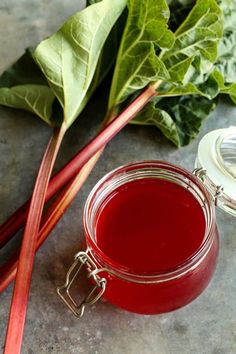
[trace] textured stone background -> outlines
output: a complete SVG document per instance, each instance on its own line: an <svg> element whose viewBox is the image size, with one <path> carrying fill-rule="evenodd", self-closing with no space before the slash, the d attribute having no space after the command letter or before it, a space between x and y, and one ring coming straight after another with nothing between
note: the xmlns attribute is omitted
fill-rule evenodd
<svg viewBox="0 0 236 354"><path fill-rule="evenodd" d="M156 129L128 126L111 142L82 190L67 213L38 253L36 258L26 323L22 353L51 354L70 354L74 353L101 354L236 354L236 348L236 244L235 219L218 210L217 217L221 238L220 255L217 270L211 284L203 294L191 304L175 312L159 316L140 316L117 309L102 301L88 310L83 319L78 320L66 310L55 293L55 287L63 282L66 270L80 246L83 234L81 223L81 216L84 202L91 188L103 174L122 164L139 159L162 159L179 164L192 170L199 140L194 141L190 146L177 150L160 135ZM0 107L0 221L2 221L29 196L40 160L50 132L47 126L30 114ZM64 19L83 6L84 2L68 0L0 0L0 73L23 52L25 47L35 44L58 28ZM104 86L66 137L57 162L57 169L95 132L95 128L101 120L104 112ZM199 138L210 130L235 124L236 110L226 102L222 103L204 124ZM0 297L0 347L3 347L8 312L12 290L11 285Z"/></svg>

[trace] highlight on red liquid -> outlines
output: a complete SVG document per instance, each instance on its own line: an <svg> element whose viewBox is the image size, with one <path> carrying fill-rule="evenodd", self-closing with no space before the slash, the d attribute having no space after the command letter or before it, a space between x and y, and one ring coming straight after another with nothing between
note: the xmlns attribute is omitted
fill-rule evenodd
<svg viewBox="0 0 236 354"><path fill-rule="evenodd" d="M196 298L206 288L215 270L219 245L219 239L215 219L214 205L209 194L201 182L189 172L182 168L165 162L157 161L143 161L121 167L105 176L92 190L85 206L84 217L85 236L89 248L89 252L99 268L103 269L98 273L108 281L103 297L114 305L126 310L142 314L158 314L174 310L187 304Z"/></svg>

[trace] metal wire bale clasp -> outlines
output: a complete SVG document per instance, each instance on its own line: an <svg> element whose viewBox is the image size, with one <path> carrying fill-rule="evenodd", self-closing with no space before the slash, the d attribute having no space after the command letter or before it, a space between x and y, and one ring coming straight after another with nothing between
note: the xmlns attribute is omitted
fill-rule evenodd
<svg viewBox="0 0 236 354"><path fill-rule="evenodd" d="M57 288L57 292L62 300L74 314L74 315L78 317L82 317L84 313L85 308L87 305L91 305L98 301L104 293L106 286L106 279L100 277L97 273L98 269L96 265L87 252L80 252L75 255L75 260L69 269L66 276L66 280L63 286ZM92 289L82 302L78 304L73 298L70 292L72 286L74 282L77 278L81 269L85 265L88 273L88 278L92 277L95 284Z"/></svg>
<svg viewBox="0 0 236 354"><path fill-rule="evenodd" d="M215 186L214 184L214 191L215 192L211 193L214 201L215 206L217 206L219 205L219 201L223 194L224 190L223 186L221 185ZM204 185L206 184L205 181L207 178L207 170L201 167L200 168L196 168L193 170L193 174L197 177L202 181Z"/></svg>
<svg viewBox="0 0 236 354"><path fill-rule="evenodd" d="M197 177L203 182L204 182L204 178L206 175L206 169L205 169L201 167L199 168L195 168L192 173Z"/></svg>

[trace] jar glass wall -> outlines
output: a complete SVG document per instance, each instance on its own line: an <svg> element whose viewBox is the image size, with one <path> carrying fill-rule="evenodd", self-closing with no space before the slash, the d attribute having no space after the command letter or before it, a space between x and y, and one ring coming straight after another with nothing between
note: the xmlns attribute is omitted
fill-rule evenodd
<svg viewBox="0 0 236 354"><path fill-rule="evenodd" d="M219 245L218 234L216 226L214 206L211 197L199 179L184 169L168 163L159 161L144 161L123 166L111 172L98 182L91 192L85 205L84 216L85 237L88 248L88 253L98 267L99 276L104 277L107 281L106 287L103 297L114 305L132 312L147 314L157 314L173 310L183 306L190 302L200 294L208 284L215 269ZM140 257L140 265L139 269L119 263L101 248L97 238L97 229L99 219L104 202L122 186L135 181L156 180L165 181L181 187L193 196L198 203L204 216L205 230L201 243L190 256L174 266L159 270L147 272L141 271L142 267L143 257ZM132 252L129 248L130 258L135 250L135 243ZM153 245L151 243L148 248L152 249ZM188 236L191 237L191 229ZM174 197L172 203L176 202ZM147 238L144 233L143 238ZM181 247L186 246L181 243Z"/></svg>

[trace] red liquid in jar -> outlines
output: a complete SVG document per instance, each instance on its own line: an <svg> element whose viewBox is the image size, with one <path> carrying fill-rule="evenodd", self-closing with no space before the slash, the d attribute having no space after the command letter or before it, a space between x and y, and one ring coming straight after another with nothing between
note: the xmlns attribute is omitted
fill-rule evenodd
<svg viewBox="0 0 236 354"><path fill-rule="evenodd" d="M209 282L215 269L218 251L218 234L215 224L212 229L214 237L210 247L203 257L186 271L181 270L178 276L158 277L154 274L164 274L177 269L197 251L203 242L206 224L203 208L190 191L174 182L160 179L146 178L128 182L114 190L104 201L98 211L95 228L96 243L102 252L109 258L110 262L117 273L101 273L107 280L107 285L103 297L114 305L133 312L144 314L155 314L167 312L183 306L195 299L204 289ZM121 269L126 269L127 273L141 276L142 283L131 278L122 278ZM154 282L145 282L148 276L154 277Z"/></svg>
<svg viewBox="0 0 236 354"><path fill-rule="evenodd" d="M97 219L96 232L96 239L99 247L110 259L124 267L134 270L138 273L152 274L178 266L192 256L200 246L203 240L205 229L205 218L200 204L188 190L174 183L165 180L148 178L150 179L143 179L135 180L119 187L106 199L101 208Z"/></svg>

